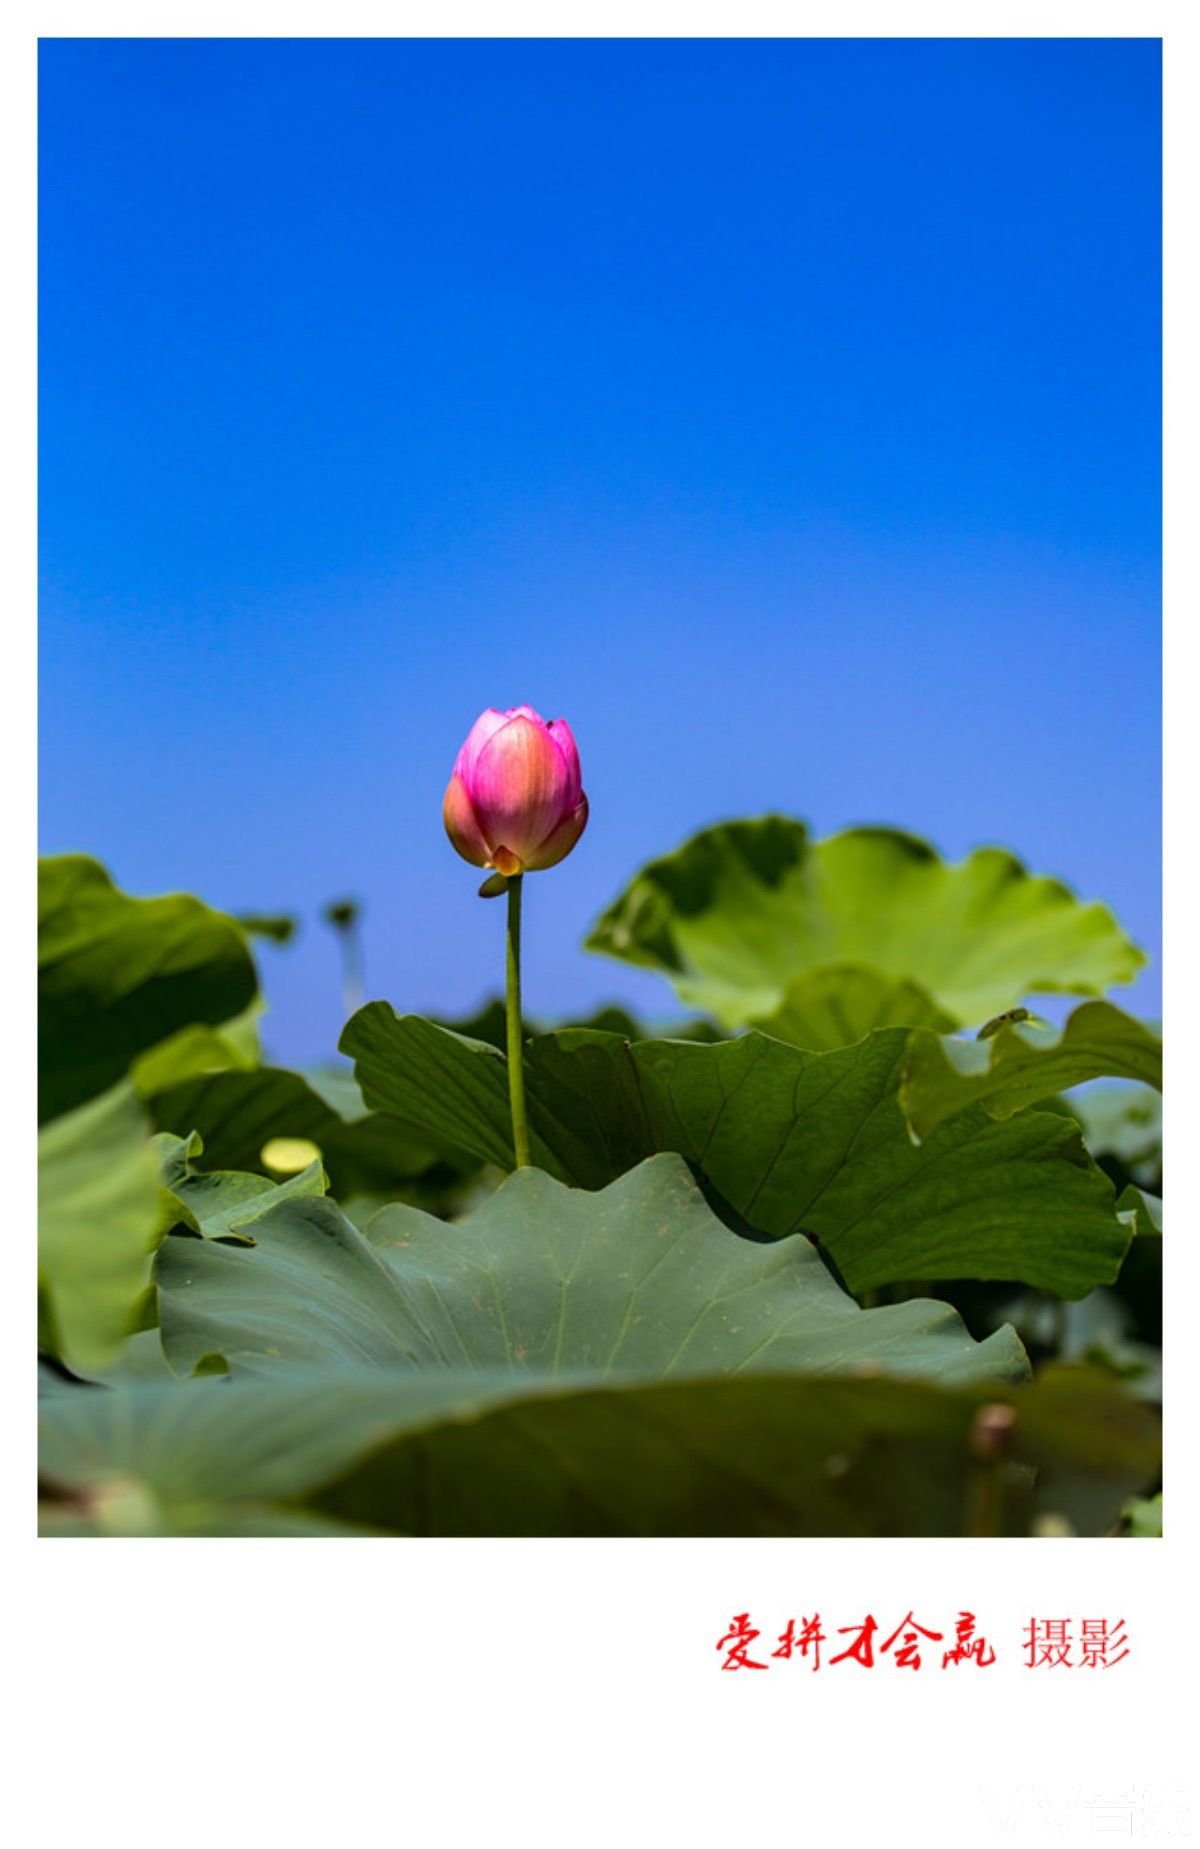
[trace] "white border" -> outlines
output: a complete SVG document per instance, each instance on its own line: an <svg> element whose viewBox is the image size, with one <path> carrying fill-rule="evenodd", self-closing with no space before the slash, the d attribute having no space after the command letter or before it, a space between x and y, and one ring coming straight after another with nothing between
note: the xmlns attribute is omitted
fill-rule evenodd
<svg viewBox="0 0 1200 1849"><path fill-rule="evenodd" d="M1182 1133L1195 1093L1188 1060L1172 1061L1166 1131L1173 1172L1167 1318L1169 1533L1163 1544L988 1542L171 1543L41 1544L33 1542L24 1311L9 1313L10 1405L23 1407L5 1476L9 1685L27 1722L19 1763L46 1842L249 1844L354 1839L466 1844L513 1837L527 1844L771 1840L857 1843L914 1832L930 1843L1136 1833L1148 1805L1191 1796L1191 1830L1200 1829L1183 1677L1196 1527L1188 1387L1198 1214ZM1187 5L661 5L461 5L428 11L349 2L343 6L47 5L10 11L0 75L10 281L3 359L11 445L4 494L10 591L2 738L9 881L22 898L32 894L32 565L34 36L1166 37L1168 843L1166 962L1172 1039L1186 1045L1195 993L1194 701L1196 332L1197 12ZM749 1607L765 1630L803 1607L847 1623L855 1609L937 1611L967 1602L1010 1657L968 1689L949 1675L721 1674L713 1644L732 1612ZM1112 1675L1057 1681L1025 1672L1011 1644L1033 1605L1043 1616L1089 1610L1125 1617L1135 1651ZM5 1075L5 1123L32 1126L32 929L5 909L9 1003L24 1045ZM32 1212L8 1210L9 1236L32 1244Z"/></svg>

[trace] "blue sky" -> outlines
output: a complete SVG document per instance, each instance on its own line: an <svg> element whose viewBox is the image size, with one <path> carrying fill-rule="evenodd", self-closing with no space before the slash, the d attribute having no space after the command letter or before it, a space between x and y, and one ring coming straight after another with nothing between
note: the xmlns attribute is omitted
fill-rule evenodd
<svg viewBox="0 0 1200 1849"><path fill-rule="evenodd" d="M529 702L575 726L593 818L574 856L527 888L527 1002L546 1016L620 998L651 1012L670 1009L666 985L579 951L583 932L638 864L716 818L782 808L825 832L859 821L896 822L955 856L996 840L1110 905L1158 962L1159 897L1159 47L1156 41L58 41L41 49L41 810L43 850L95 852L129 891L188 888L227 908L296 909L306 922L294 948L264 954L271 1050L296 1061L328 1053L341 1024L335 952L318 907L347 890L365 899L368 992L427 1012L463 1013L499 984L502 917L443 839L440 800L457 747L480 708ZM1157 967L1125 995L1145 1013L1160 1009Z"/></svg>

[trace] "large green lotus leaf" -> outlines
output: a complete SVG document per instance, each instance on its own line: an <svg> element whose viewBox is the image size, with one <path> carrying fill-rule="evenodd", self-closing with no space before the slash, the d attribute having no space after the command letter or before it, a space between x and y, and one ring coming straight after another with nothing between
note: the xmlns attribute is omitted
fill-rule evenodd
<svg viewBox="0 0 1200 1849"><path fill-rule="evenodd" d="M448 1225L409 1206L384 1207L362 1236L331 1201L283 1192L252 1220L253 1250L180 1238L166 1241L156 1266L163 1347L176 1374L188 1374L204 1356L222 1355L235 1372L290 1366L514 1369L547 1374L629 1374L642 1378L766 1369L819 1373L877 1371L955 1382L1025 1376L1025 1353L1008 1328L977 1345L948 1306L926 1300L864 1311L842 1292L805 1238L766 1244L740 1237L716 1217L679 1156L661 1155L596 1194L573 1190L536 1169L518 1170L463 1224Z"/></svg>
<svg viewBox="0 0 1200 1849"><path fill-rule="evenodd" d="M39 862L39 992L40 1118L45 1122L105 1091L125 1076L136 1057L186 1026L227 1022L247 1008L258 989L255 969L242 932L233 920L185 894L138 900L118 890L101 864L83 855L66 855Z"/></svg>
<svg viewBox="0 0 1200 1849"><path fill-rule="evenodd" d="M887 828L857 828L814 843L801 823L779 816L723 824L699 833L672 854L648 864L600 918L586 947L667 974L684 1004L708 1011L729 1028L764 1020L780 1008L796 979L829 965L856 965L917 986L958 1025L982 1022L1035 993L1099 994L1134 977L1146 958L1124 935L1109 911L1098 903L1083 904L1058 880L1032 875L1017 858L999 848L981 848L957 866L945 863L925 841Z"/></svg>
<svg viewBox="0 0 1200 1849"><path fill-rule="evenodd" d="M945 1034L957 1024L918 984L886 976L872 969L837 965L811 970L789 985L778 1008L766 1017L750 1023L765 1033L809 1050L822 1051L850 1045L879 1028L894 1026L923 1026Z"/></svg>
<svg viewBox="0 0 1200 1849"><path fill-rule="evenodd" d="M1039 1513L1065 1517L1081 1535L1114 1528L1126 1500L1155 1486L1159 1455L1157 1419L1103 1374L1055 1369L1027 1387L940 1389L919 1382L750 1373L649 1382L522 1373L358 1369L354 1372L281 1370L273 1375L55 1394L41 1408L41 1467L58 1505L86 1522L99 1504L106 1533L118 1532L123 1507L135 1532L278 1533L303 1510L393 1533L432 1535L951 1535L977 1530L979 1508L991 1508L997 1532L1027 1534ZM1011 1405L1017 1414L1006 1458L989 1466L974 1455L972 1429L984 1403Z"/></svg>
<svg viewBox="0 0 1200 1849"><path fill-rule="evenodd" d="M153 1249L160 1235L159 1184L142 1113L127 1081L42 1128L38 1145L39 1209L39 1294L41 1301L41 1344L84 1372L108 1364L134 1326L138 1306L149 1285Z"/></svg>
<svg viewBox="0 0 1200 1849"><path fill-rule="evenodd" d="M126 1341L113 1362L101 1368L94 1368L78 1377L105 1385L156 1382L172 1382L176 1378L165 1357L157 1324L157 1294L146 1303L147 1312L152 1308L155 1319L154 1326L141 1328Z"/></svg>
<svg viewBox="0 0 1200 1849"><path fill-rule="evenodd" d="M1074 1297L1114 1279L1131 1233L1115 1214L1112 1185L1087 1157L1073 1119L1033 1110L1000 1124L978 1106L960 1113L915 1147L896 1098L908 1031L891 1028L836 1052L810 1053L754 1032L715 1044L654 1041L630 1043L618 1036L574 1030L535 1039L526 1047L526 1079L534 1160L560 1178L588 1188L600 1187L653 1152L672 1149L697 1165L732 1208L757 1230L775 1237L801 1231L816 1239L852 1291L938 1277L1018 1280ZM367 1100L501 1167L512 1167L506 1063L499 1051L374 1002L354 1016L342 1035Z"/></svg>
<svg viewBox="0 0 1200 1849"><path fill-rule="evenodd" d="M941 1122L973 1104L982 1104L992 1117L1005 1118L1053 1094L1099 1077L1124 1078L1162 1088L1162 1040L1142 1023L1105 1001L1092 1001L1074 1010L1061 1029L1024 1021L1002 1025L996 1031L978 1039L942 1038L925 1028L912 1033L899 1092L901 1105L913 1133L924 1138Z"/></svg>

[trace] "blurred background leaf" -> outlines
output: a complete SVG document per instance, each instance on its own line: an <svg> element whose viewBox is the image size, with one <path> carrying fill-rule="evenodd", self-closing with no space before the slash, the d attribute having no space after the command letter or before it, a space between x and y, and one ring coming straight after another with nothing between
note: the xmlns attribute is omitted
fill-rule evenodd
<svg viewBox="0 0 1200 1849"><path fill-rule="evenodd" d="M139 1302L149 1286L153 1250L161 1234L159 1184L144 1117L127 1081L42 1128L38 1148L38 1205L39 1347L84 1371L107 1364L136 1325Z"/></svg>
<svg viewBox="0 0 1200 1849"><path fill-rule="evenodd" d="M47 1533L69 1513L90 1522L105 1498L133 1509L139 1532L271 1533L303 1511L385 1532L451 1535L956 1535L988 1508L994 1532L1027 1535L1051 1517L1061 1533L1114 1533L1126 1502L1153 1486L1159 1463L1157 1420L1102 1373L1063 1368L1024 1388L943 1390L913 1381L819 1379L767 1374L649 1383L570 1383L533 1375L376 1369L285 1371L270 1376L100 1390L67 1387L41 1403L42 1468L54 1498L46 1507ZM981 1461L972 1440L981 1410L998 1404L1016 1411L1004 1455Z"/></svg>
<svg viewBox="0 0 1200 1849"><path fill-rule="evenodd" d="M299 931L299 919L292 914L238 913L235 919L248 936L260 938L281 946L291 943Z"/></svg>
<svg viewBox="0 0 1200 1849"><path fill-rule="evenodd" d="M135 1057L184 1027L226 1023L246 1009L257 993L257 974L242 932L233 920L184 894L137 900L117 890L101 864L83 855L66 855L39 862L39 1109L43 1123L101 1093L126 1075Z"/></svg>
<svg viewBox="0 0 1200 1849"><path fill-rule="evenodd" d="M1036 993L1103 994L1112 984L1131 981L1146 961L1101 903L1082 903L1060 881L1031 874L1015 856L999 848L979 849L958 865L947 864L924 840L893 829L860 827L814 843L802 822L776 815L718 825L696 835L673 853L646 864L593 928L585 947L666 974L684 1004L709 1012L726 1028L788 1016L787 993L799 979L832 966L870 972L911 986L905 1002L924 1025L931 1005L956 1025L979 1024ZM861 1002L850 1026L856 1034L862 1015Z"/></svg>

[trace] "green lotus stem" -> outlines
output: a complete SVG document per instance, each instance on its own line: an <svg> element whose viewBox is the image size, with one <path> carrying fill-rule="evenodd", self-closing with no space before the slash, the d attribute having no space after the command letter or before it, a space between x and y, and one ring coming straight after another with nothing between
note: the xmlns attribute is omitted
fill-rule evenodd
<svg viewBox="0 0 1200 1849"><path fill-rule="evenodd" d="M1001 1534L1005 1499L1005 1482L1002 1465L995 1461L971 1463L968 1467L965 1482L965 1504L964 1533L970 1537L993 1538Z"/></svg>
<svg viewBox="0 0 1200 1849"><path fill-rule="evenodd" d="M522 875L509 878L506 947L506 1043L515 1163L516 1168L531 1166L524 1080L520 980L520 944Z"/></svg>
<svg viewBox="0 0 1200 1849"><path fill-rule="evenodd" d="M1002 1533L1007 1479L1007 1460L1010 1453L1017 1416L1015 1409L1007 1403L991 1403L979 1407L972 1421L968 1437L968 1463L965 1482L964 1534L974 1537L994 1537Z"/></svg>
<svg viewBox="0 0 1200 1849"><path fill-rule="evenodd" d="M520 910L523 875L556 867L577 844L588 820L588 801L582 789L578 750L570 727L563 718L547 721L529 705L502 710L488 708L479 716L460 749L443 800L443 822L453 847L466 862L489 872L479 889L480 898L497 898L507 885L506 1041L515 1167L531 1166L524 1083L520 993Z"/></svg>

